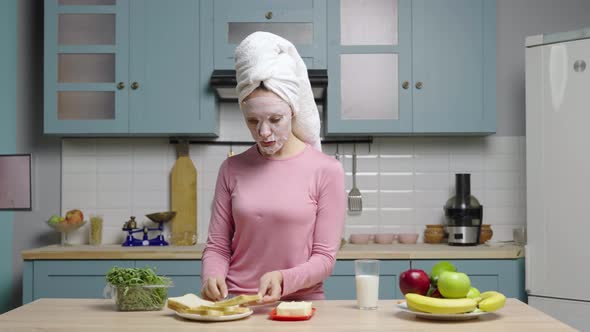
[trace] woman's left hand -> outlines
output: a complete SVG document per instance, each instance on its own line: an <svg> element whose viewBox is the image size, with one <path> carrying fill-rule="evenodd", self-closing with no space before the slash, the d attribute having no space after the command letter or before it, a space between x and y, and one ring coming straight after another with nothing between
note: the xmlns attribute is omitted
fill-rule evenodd
<svg viewBox="0 0 590 332"><path fill-rule="evenodd" d="M282 287L283 277L281 271L273 271L264 274L260 279L259 284L259 289L258 293L261 297L261 303L268 303L277 301L280 299L282 292Z"/></svg>

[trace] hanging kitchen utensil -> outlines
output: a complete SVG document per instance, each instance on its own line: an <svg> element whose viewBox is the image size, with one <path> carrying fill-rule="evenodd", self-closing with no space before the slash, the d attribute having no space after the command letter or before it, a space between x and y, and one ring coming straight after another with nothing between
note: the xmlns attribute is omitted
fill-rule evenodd
<svg viewBox="0 0 590 332"><path fill-rule="evenodd" d="M181 246L192 245L196 243L197 235L197 171L189 156L189 147L188 143L179 143L176 147L178 156L171 173L171 210L176 211L176 215L171 223L171 244Z"/></svg>
<svg viewBox="0 0 590 332"><path fill-rule="evenodd" d="M336 150L335 157L338 161L342 162L342 159L343 155L339 153L339 144L336 144Z"/></svg>
<svg viewBox="0 0 590 332"><path fill-rule="evenodd" d="M356 152L356 144L353 145L352 166L352 174L353 186L348 195L348 206L349 212L362 212L362 197L360 191L356 185L356 157L357 159Z"/></svg>
<svg viewBox="0 0 590 332"><path fill-rule="evenodd" d="M229 151L227 156L228 158L233 156L234 154L232 144L229 144Z"/></svg>

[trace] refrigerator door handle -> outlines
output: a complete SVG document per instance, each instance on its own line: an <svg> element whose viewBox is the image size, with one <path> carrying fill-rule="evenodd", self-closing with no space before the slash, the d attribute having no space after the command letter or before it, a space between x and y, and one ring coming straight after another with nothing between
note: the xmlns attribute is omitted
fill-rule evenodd
<svg viewBox="0 0 590 332"><path fill-rule="evenodd" d="M532 287L532 282L531 278L533 274L532 271L532 253L531 246L529 245L525 245L524 247L525 259L525 292L530 295Z"/></svg>

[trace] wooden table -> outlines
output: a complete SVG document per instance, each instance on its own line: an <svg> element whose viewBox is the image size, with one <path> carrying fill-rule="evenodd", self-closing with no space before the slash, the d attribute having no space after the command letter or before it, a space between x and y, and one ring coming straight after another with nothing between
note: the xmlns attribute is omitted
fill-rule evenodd
<svg viewBox="0 0 590 332"><path fill-rule="evenodd" d="M506 306L497 312L468 321L434 321L418 319L413 315L396 309L395 300L379 301L379 310L371 311L359 310L355 308L355 301L316 301L312 304L317 310L315 315L310 321L288 322L273 321L268 319L268 313L274 306L258 307L252 316L238 321L207 323L187 320L177 317L170 309L148 312L117 312L112 301L99 299L41 299L0 315L0 331L82 331L86 332L97 331L171 331L175 332L188 331L230 331L234 332L253 331L378 331L478 331L536 331L540 330L555 331L575 331L573 328L515 299L508 299Z"/></svg>

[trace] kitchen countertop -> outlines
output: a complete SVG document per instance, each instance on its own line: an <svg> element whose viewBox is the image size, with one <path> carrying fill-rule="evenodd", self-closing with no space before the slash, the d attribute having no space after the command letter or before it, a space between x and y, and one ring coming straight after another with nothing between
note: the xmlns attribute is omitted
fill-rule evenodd
<svg viewBox="0 0 590 332"><path fill-rule="evenodd" d="M251 331L384 331L402 330L423 331L536 331L540 330L557 331L575 331L573 328L515 299L508 299L505 307L497 312L482 316L474 320L446 322L418 319L412 314L401 311L395 306L396 300L379 301L379 310L367 311L355 309L356 301L314 301L313 305L316 309L315 315L309 321L291 322L272 321L268 319L269 306L257 308L254 314L242 320L214 323L204 323L182 319L175 316L174 312L166 308L162 311L142 312L117 312L112 300L96 299L40 299L0 315L0 330L21 331L37 330L66 332L71 331L152 331Z"/></svg>
<svg viewBox="0 0 590 332"><path fill-rule="evenodd" d="M337 255L337 259L398 259L404 260L415 259L513 259L524 257L524 251L522 246L507 243L500 246L493 246L483 245L464 247L451 246L444 244L371 244L363 245L347 244L342 247ZM23 260L79 259L201 259L204 244L198 244L193 246L140 247L123 247L119 245L106 245L96 246L84 245L64 246L54 245L22 251Z"/></svg>

